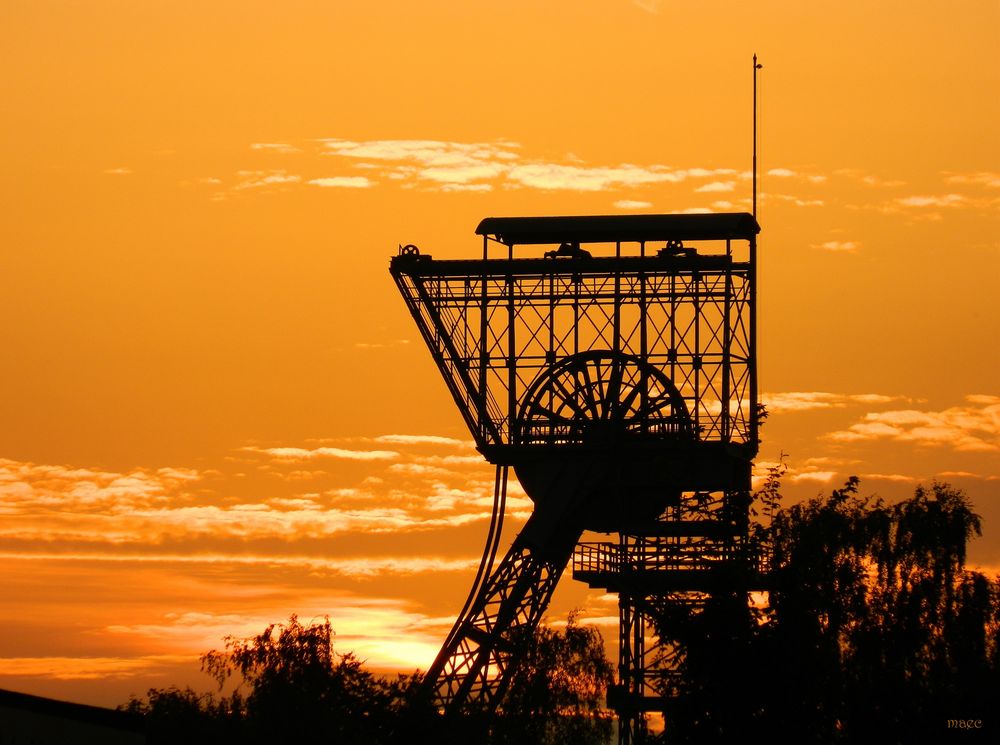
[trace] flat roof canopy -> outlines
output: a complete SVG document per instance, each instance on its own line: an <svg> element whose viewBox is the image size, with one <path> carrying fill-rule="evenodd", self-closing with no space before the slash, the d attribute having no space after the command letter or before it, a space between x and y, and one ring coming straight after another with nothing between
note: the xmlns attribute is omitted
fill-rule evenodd
<svg viewBox="0 0 1000 745"><path fill-rule="evenodd" d="M492 217L483 219L475 231L479 235L488 236L506 245L581 243L640 242L678 240L682 241L742 239L751 240L761 229L750 213L714 213L710 214L655 214L633 215L532 217Z"/></svg>

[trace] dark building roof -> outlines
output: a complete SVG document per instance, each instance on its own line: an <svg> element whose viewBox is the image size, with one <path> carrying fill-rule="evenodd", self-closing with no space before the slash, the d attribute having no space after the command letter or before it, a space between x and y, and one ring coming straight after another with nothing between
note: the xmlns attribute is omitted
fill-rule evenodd
<svg viewBox="0 0 1000 745"><path fill-rule="evenodd" d="M135 716L126 712L88 705L69 702L12 691L0 689L0 708L26 711L67 720L140 733L144 729L142 721Z"/></svg>
<svg viewBox="0 0 1000 745"><path fill-rule="evenodd" d="M635 242L679 240L683 241L740 239L751 240L761 229L750 213L715 213L711 214L660 214L592 216L522 217L494 217L482 219L475 233L492 237L505 245L530 244Z"/></svg>

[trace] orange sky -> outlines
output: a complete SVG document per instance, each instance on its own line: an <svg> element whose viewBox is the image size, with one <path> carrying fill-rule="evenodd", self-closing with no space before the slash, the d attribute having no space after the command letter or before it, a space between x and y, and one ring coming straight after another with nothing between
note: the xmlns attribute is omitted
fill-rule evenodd
<svg viewBox="0 0 1000 745"><path fill-rule="evenodd" d="M966 488L988 522L971 558L981 566L1000 567L1000 353L1000 141L1000 6L994 0L953 3L685 3L615 0L533 3L247 1L11 0L0 6L0 147L2 364L0 368L0 598L0 687L111 705L151 685L210 683L192 660L228 633L248 634L295 611L306 619L329 612L342 650L353 649L381 668L426 667L464 598L486 530L492 471L471 448L468 435L386 272L397 243L416 243L437 257L460 257L480 249L472 230L484 215L747 210L749 199L750 54L761 54L760 376L770 412L760 462L789 453L788 496L810 496L858 473L866 490L896 498L937 477ZM553 620L576 605L597 621L615 616L614 602L566 579L555 597ZM515 493L508 530L516 530L531 504Z"/></svg>

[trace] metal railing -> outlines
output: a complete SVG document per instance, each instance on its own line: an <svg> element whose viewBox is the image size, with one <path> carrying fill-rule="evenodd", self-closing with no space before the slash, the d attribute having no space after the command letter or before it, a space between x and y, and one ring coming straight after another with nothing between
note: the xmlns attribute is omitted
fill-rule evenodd
<svg viewBox="0 0 1000 745"><path fill-rule="evenodd" d="M573 554L572 569L574 574L587 573L615 574L630 573L711 570L738 562L751 571L763 570L763 555L747 545L703 539L692 540L649 540L624 544L601 542L579 544Z"/></svg>

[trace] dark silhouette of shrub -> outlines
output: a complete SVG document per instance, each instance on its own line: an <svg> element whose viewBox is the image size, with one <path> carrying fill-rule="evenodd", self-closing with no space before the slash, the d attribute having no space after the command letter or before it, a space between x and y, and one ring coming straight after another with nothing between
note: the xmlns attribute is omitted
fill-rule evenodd
<svg viewBox="0 0 1000 745"><path fill-rule="evenodd" d="M514 641L524 662L512 681L512 693L496 715L471 710L447 719L438 715L419 673L388 679L373 674L351 653L338 654L333 648L334 633L328 618L304 627L293 614L286 624L271 624L260 634L248 638L226 637L224 649L202 655L202 669L218 682L220 693L231 678L239 682L232 695L199 694L189 688L150 689L143 700L134 696L121 708L145 719L150 743L181 743L185 745L282 742L381 745L436 743L517 743L521 745L570 743L585 745L607 742L612 720L600 707L612 672L598 630L578 625L572 614L564 630L541 628L526 638Z"/></svg>
<svg viewBox="0 0 1000 745"><path fill-rule="evenodd" d="M613 680L613 669L605 654L603 638L596 627L578 625L575 614L571 614L563 630L541 627L525 640L518 643L520 661L494 722L490 743L520 745L524 743L572 743L576 745L597 745L608 742L611 734L613 717L603 706L607 689Z"/></svg>
<svg viewBox="0 0 1000 745"><path fill-rule="evenodd" d="M757 496L765 518L752 531L753 540L771 553L768 606L739 613L732 608L746 605L742 598L712 597L704 611L684 627L685 657L683 695L667 718L663 741L709 743L749 738L776 743L922 743L948 737L949 720L982 720L985 729L962 733L962 737L996 737L997 722L990 717L1000 698L1000 582L964 568L967 541L981 532L981 521L963 492L941 483L918 487L912 498L893 504L859 494L859 480L854 477L828 495L779 510L780 468Z"/></svg>

